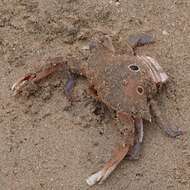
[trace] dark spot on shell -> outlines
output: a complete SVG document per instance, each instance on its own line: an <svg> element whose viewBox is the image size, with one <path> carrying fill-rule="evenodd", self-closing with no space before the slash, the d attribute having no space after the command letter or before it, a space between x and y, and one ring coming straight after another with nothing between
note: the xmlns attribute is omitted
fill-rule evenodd
<svg viewBox="0 0 190 190"><path fill-rule="evenodd" d="M144 88L142 86L138 86L137 88L137 92L139 95L143 95L144 93Z"/></svg>
<svg viewBox="0 0 190 190"><path fill-rule="evenodd" d="M141 69L136 65L134 64L130 64L132 65L128 65L130 66L128 68L132 71L137 72Z"/></svg>

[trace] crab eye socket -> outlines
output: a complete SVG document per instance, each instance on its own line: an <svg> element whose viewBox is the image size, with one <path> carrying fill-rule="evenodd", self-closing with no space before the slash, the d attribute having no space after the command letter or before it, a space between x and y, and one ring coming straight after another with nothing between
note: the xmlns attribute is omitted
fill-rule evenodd
<svg viewBox="0 0 190 190"><path fill-rule="evenodd" d="M138 86L136 90L137 90L137 92L139 95L143 95L144 93L144 88L142 86Z"/></svg>
<svg viewBox="0 0 190 190"><path fill-rule="evenodd" d="M135 72L141 71L140 70L139 66L135 65L136 64L132 64L127 67L132 71Z"/></svg>

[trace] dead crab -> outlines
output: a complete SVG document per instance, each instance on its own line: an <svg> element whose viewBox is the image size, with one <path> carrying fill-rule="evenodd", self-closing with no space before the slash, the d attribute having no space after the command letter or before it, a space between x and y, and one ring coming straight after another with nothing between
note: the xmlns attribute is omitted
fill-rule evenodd
<svg viewBox="0 0 190 190"><path fill-rule="evenodd" d="M110 37L105 34L100 34L95 36L89 44L90 55L87 60L80 62L72 57L58 57L52 59L50 66L35 73L28 74L21 78L12 86L12 90L17 94L22 91L22 87L31 82L34 83L38 83L42 79L55 72L60 68L68 69L72 73L76 73L85 76L89 82L90 86L94 91L94 94L98 100L102 102L112 109L115 110L120 121L124 123L126 127L122 132L123 142L114 152L112 157L101 170L91 176L86 180L89 185L93 185L96 183L102 183L125 157L126 155L130 159L138 159L141 146L143 139L143 120L147 120L151 123L151 116L150 109L156 117L160 127L165 131L168 136L175 137L183 133L178 129L170 128L168 121L163 121L161 114L153 98L157 94L162 86L168 79L168 77L156 60L150 57L146 56L122 55L116 54ZM138 35L130 38L129 43L133 49L139 45L143 45L147 43L151 43L152 39L146 35ZM66 85L66 94L69 95L73 86L73 81L71 78Z"/></svg>

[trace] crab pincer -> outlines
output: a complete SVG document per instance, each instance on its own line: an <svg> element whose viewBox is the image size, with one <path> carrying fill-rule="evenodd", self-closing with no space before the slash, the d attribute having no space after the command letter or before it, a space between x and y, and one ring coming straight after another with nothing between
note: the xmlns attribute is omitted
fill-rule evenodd
<svg viewBox="0 0 190 190"><path fill-rule="evenodd" d="M114 153L112 156L112 158L107 162L106 163L104 167L99 171L87 178L86 181L89 186L92 186L97 183L100 184L102 184L109 176L118 165L125 157L127 154L129 150L129 145L125 144L122 145L124 146L119 147Z"/></svg>
<svg viewBox="0 0 190 190"><path fill-rule="evenodd" d="M53 59L52 59L47 68L42 68L42 69L38 71L33 73L29 73L24 76L20 78L12 85L11 89L14 93L14 95L15 95L19 94L22 90L24 86L28 85L30 83L39 83L42 79L46 78L50 75L56 72L61 68L65 67L66 63L63 59L63 57L57 57Z"/></svg>
<svg viewBox="0 0 190 190"><path fill-rule="evenodd" d="M33 80L36 76L35 74L30 74L30 73L20 78L12 85L11 89L14 93L14 95L18 94L23 86L27 85L28 82Z"/></svg>
<svg viewBox="0 0 190 190"><path fill-rule="evenodd" d="M134 144L134 137L135 139L134 132L134 121L128 114L121 112L119 112L118 115L119 120L123 123L124 123L126 127L124 129L122 135L123 141L120 145L119 147L118 147L114 150L110 160L105 163L102 169L92 175L86 179L87 184L90 186L91 186L97 183L100 184L104 182L115 169L125 157L129 151L130 149Z"/></svg>

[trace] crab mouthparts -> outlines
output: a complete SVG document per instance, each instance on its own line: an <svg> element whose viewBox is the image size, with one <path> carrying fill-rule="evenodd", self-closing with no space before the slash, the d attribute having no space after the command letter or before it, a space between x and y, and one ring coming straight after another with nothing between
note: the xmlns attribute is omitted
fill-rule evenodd
<svg viewBox="0 0 190 190"><path fill-rule="evenodd" d="M155 83L164 83L168 80L168 76L164 71L163 69L156 60L151 57L147 56L138 56L139 59L141 59L143 64L145 64L148 69L151 76L151 77Z"/></svg>

